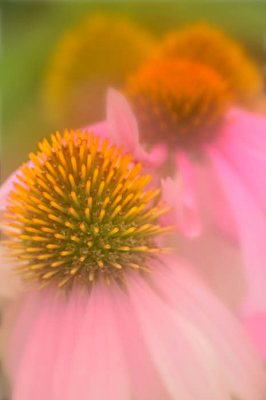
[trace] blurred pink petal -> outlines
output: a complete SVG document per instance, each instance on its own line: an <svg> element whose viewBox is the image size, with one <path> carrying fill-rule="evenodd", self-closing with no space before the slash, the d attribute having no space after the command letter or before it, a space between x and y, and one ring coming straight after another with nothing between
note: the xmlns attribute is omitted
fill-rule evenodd
<svg viewBox="0 0 266 400"><path fill-rule="evenodd" d="M266 313L254 313L253 315L245 318L243 322L246 329L263 358L266 359Z"/></svg>
<svg viewBox="0 0 266 400"><path fill-rule="evenodd" d="M127 393L129 389L123 374L126 370L123 366L122 359L119 353L118 331L112 317L112 301L106 302L104 292L98 286L89 297L81 292L74 293L69 302L62 296L56 296L54 292L49 291L32 293L25 301L22 307L22 313L17 323L18 330L13 337L11 349L11 363L8 368L15 380L13 395L13 399L73 399L77 397L81 400L90 398L105 399L112 394L115 399L124 399L128 397ZM38 308L38 313L34 312ZM32 379L33 375L37 379Z"/></svg>
<svg viewBox="0 0 266 400"><path fill-rule="evenodd" d="M200 143L195 153L179 146L168 147L168 157L165 161L171 174L171 158L174 151L176 155L176 190L166 179L162 184L165 191L164 195L173 210L171 217L175 223L178 231L193 240L200 235L204 225L218 230L225 247L227 238L229 248L232 244L242 253L246 284L245 306L249 312L256 309L265 309L266 303L265 287L266 267L266 248L265 244L266 230L265 205L266 195L265 174L266 160L265 156L266 144L266 118L240 109L232 109L226 116L222 125L210 142ZM136 120L124 98L117 94L114 102L118 121L120 113L128 116L119 140L126 143L132 149L138 147L139 135ZM221 278L221 285L227 286L229 274L222 275L221 271L226 270L223 263L219 263L219 250L217 247L217 270L211 274ZM238 279L242 281L242 276Z"/></svg>
<svg viewBox="0 0 266 400"><path fill-rule="evenodd" d="M103 400L110 397L116 400L145 399L166 400L182 398L182 400L231 400L232 395L243 400L261 400L265 389L265 379L262 366L240 328L230 315L204 288L181 261L172 257L162 257L152 265L151 285L141 277L136 275L128 276L128 293L123 292L119 287L96 284L90 294L76 290L67 298L55 294L52 289L34 292L26 295L9 344L10 349L9 368L13 385L13 400L49 399L58 400L85 400L89 398Z"/></svg>
<svg viewBox="0 0 266 400"><path fill-rule="evenodd" d="M265 286L266 278L266 248L265 244L266 232L266 219L264 213L260 208L253 193L249 191L247 187L243 182L240 177L232 166L231 162L226 160L225 156L214 150L209 153L217 170L218 175L221 180L228 201L232 208L237 225L239 238L240 238L242 251L246 268L245 270L248 290L245 307L250 311L258 309L266 309L266 304Z"/></svg>
<svg viewBox="0 0 266 400"><path fill-rule="evenodd" d="M9 193L13 186L14 182L16 182L17 178L16 180L17 171L16 171L10 175L4 182L0 187L0 225L1 223L1 218L3 218L2 214L3 212L6 208L7 202L7 198Z"/></svg>
<svg viewBox="0 0 266 400"><path fill-rule="evenodd" d="M178 198L182 204L183 208L180 211L180 217L184 217L183 226L187 226L190 232L187 232L189 236L198 236L201 231L201 224L197 202L194 196L195 184L195 175L193 167L187 155L183 152L179 151L176 155L176 159L177 175L180 179L181 191Z"/></svg>
<svg viewBox="0 0 266 400"><path fill-rule="evenodd" d="M231 242L237 247L239 242L234 214L231 206L226 197L221 181L217 175L216 169L212 162L212 158L208 157L208 149L206 150L205 159L201 162L191 162L191 166L193 166L194 180L194 191L195 201L197 201L197 205L204 230L212 229L217 230L222 240L226 239Z"/></svg>
<svg viewBox="0 0 266 400"><path fill-rule="evenodd" d="M266 200L265 180L266 156L266 143L265 139L266 125L266 117L239 109L237 109L231 113L228 117L227 123L222 130L218 141L219 147L223 151L234 166L247 186L253 193L259 203L265 208Z"/></svg>
<svg viewBox="0 0 266 400"><path fill-rule="evenodd" d="M247 313L256 310L265 310L266 304L266 267L266 217L265 213L266 187L265 172L266 160L265 156L266 144L266 118L240 110L233 110L228 115L224 123L212 141L203 144L197 149L198 153L193 155L187 155L184 169L179 159L177 165L177 174L179 171L185 188L190 188L189 197L193 199L191 203L198 212L204 228L215 226L220 232L221 240L227 239L229 246L233 245L242 253L246 284L246 293L243 305ZM217 267L215 274L220 277L224 286L228 285L228 274L223 275L219 272L224 269L224 264L219 262L219 247L217 247ZM204 258L200 264L204 264Z"/></svg>
<svg viewBox="0 0 266 400"><path fill-rule="evenodd" d="M208 292L204 288L190 272L188 265L184 264L184 268L177 269L173 263L169 263L169 274L159 269L160 275L160 284L163 289L163 294L166 300L171 306L174 312L188 318L190 323L198 328L198 333L208 336L209 345L213 346L220 358L218 366L227 365L223 372L223 384L227 381L238 389L232 390L231 395L241 399L246 397L251 399L256 398L256 391L258 387L260 379L258 371L255 367L254 358L256 355L248 342L246 342L246 337L240 326L232 322L230 313ZM244 377L246 374L257 382L253 388L246 382ZM221 371L218 367L218 374L217 378L220 383ZM232 353L231 349L231 345L234 349ZM213 379L215 379L215 373L213 373Z"/></svg>
<svg viewBox="0 0 266 400"><path fill-rule="evenodd" d="M103 122L96 123L83 128L83 130L85 130L89 132L93 132L95 135L99 136L104 139L107 138L108 134L107 124L106 121L101 121Z"/></svg>
<svg viewBox="0 0 266 400"><path fill-rule="evenodd" d="M1 266L0 271L0 300L8 300L13 298L23 289L23 285L20 277L14 270L14 263L9 254L8 253L8 248L7 250L0 241L0 262Z"/></svg>
<svg viewBox="0 0 266 400"><path fill-rule="evenodd" d="M0 271L0 302L11 299L16 295L22 290L22 285L20 277L13 271L13 262L8 253L10 251L0 242L0 262L1 266ZM4 213L7 203L8 195L14 184L17 180L16 175L17 175L17 171L6 180L0 188L0 234L2 229L4 229Z"/></svg>
<svg viewBox="0 0 266 400"><path fill-rule="evenodd" d="M171 211L167 215L163 217L165 224L175 225L177 232L188 237L195 237L199 235L200 229L200 222L199 217L195 208L194 198L190 196L191 194L190 192L185 190L187 189L183 187L182 175L179 179L174 180L170 178L167 178L161 182L162 188L162 197L165 202L171 207ZM184 181L185 185L189 183Z"/></svg>
<svg viewBox="0 0 266 400"><path fill-rule="evenodd" d="M108 133L112 142L113 143L120 146L123 146L124 151L129 153L134 154L139 145L139 134L138 127L136 119L131 110L125 98L118 92L113 89L109 89L107 97L107 120L109 132Z"/></svg>
<svg viewBox="0 0 266 400"><path fill-rule="evenodd" d="M123 95L113 89L109 89L107 100L107 117L108 135L112 142L117 145L122 147L124 151L133 155L135 160L142 162L146 168L158 167L160 165L164 162L167 155L166 148L163 144L159 144L148 153L141 147L139 140L139 130L137 121L127 101Z"/></svg>
<svg viewBox="0 0 266 400"><path fill-rule="evenodd" d="M44 265L37 263L37 274L40 267L39 281L49 278L50 288L38 290L33 286L25 286L25 294L17 300L18 310L13 318L7 313L6 321L12 320L6 362L12 385L12 400L89 400L145 400L149 399L158 400L232 400L232 398L244 400L262 400L266 392L265 373L261 361L250 345L241 328L224 307L213 297L190 271L190 267L178 257L161 254L160 248L149 248L153 257L135 256L138 264L119 264L113 265L111 257L103 266L93 259L94 264L84 264L84 259L79 258L79 267L93 273L96 263L99 280L82 275L78 278L89 279L88 291L80 285L78 280L65 292L58 289L52 275L47 277L47 271L51 272L63 254L56 250L52 255L57 261L50 265L51 258L47 259ZM180 155L178 160L182 177L181 198L169 179L163 184L164 199L173 209L173 222L191 236L197 236L200 227L197 203L193 196L195 181L192 161ZM124 152L131 152L135 163L138 159L138 155L142 150L138 142L138 132L131 115L124 111L123 99L119 98L107 122L106 129L112 128L106 136L119 142ZM108 268L106 272L112 274L113 268L123 271L124 285L116 285L115 274L109 285L103 283L101 268ZM64 280L73 274L73 263L65 271L65 264L60 271ZM82 181L81 188L85 200L82 204L87 211L87 194ZM79 171L71 156L72 170L79 178ZM46 258L47 250L40 255L37 246L38 261ZM30 263L26 265L33 274L36 266ZM56 226L52 220L51 224L61 231L61 219ZM50 240L50 232L45 232L42 238ZM155 207L151 211L160 215L160 209ZM120 247L115 255L118 259L119 251L129 251ZM28 224L24 223L18 227L23 230ZM93 248L102 255L100 246ZM135 182L135 173L129 185ZM88 262L93 253L87 253ZM128 211L123 222L128 221ZM148 161L142 156L139 161ZM135 247L136 252L141 251L139 247ZM123 129L120 131L119 118ZM76 143L74 138L69 144ZM100 129L105 129L105 125L101 125ZM128 137L123 141L124 134Z"/></svg>
<svg viewBox="0 0 266 400"><path fill-rule="evenodd" d="M236 313L240 311L246 292L246 285L245 272L243 268L243 258L240 251L236 246L234 242L228 242L227 238L221 235L214 226L207 225L205 222L200 236L197 237L192 240L187 240L187 238L179 238L177 245L178 251L183 257L191 263L204 280L205 282L219 298L224 304Z"/></svg>
<svg viewBox="0 0 266 400"><path fill-rule="evenodd" d="M75 346L69 346L65 348L70 354L70 364L72 368L71 372L67 377L68 384L66 389L66 379L57 382L58 386L64 389L64 393L55 394L56 399L64 398L70 400L77 397L81 400L86 400L88 397L103 400L107 398L121 400L128 398L130 395L130 389L129 376L121 343L120 335L117 324L117 318L112 298L108 295L108 291L105 286L97 285L93 289L89 298L85 293L85 298L78 305L81 315L78 321L82 321L81 325L76 338ZM59 360L55 365L55 371L60 365ZM83 302L85 302L84 312L82 309ZM64 361L60 367L64 370Z"/></svg>

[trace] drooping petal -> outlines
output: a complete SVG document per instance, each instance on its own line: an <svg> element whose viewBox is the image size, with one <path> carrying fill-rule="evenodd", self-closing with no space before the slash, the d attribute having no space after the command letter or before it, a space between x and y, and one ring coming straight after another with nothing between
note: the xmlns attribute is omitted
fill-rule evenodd
<svg viewBox="0 0 266 400"><path fill-rule="evenodd" d="M141 331L141 327L135 313L127 293L120 291L110 287L113 293L115 314L116 314L121 340L124 350L127 364L130 375L131 385L134 393L133 400L145 400L149 399L158 400L170 400L171 398L163 385L162 378L156 369L153 362Z"/></svg>
<svg viewBox="0 0 266 400"><path fill-rule="evenodd" d="M15 363L10 367L14 374L11 378L12 384L12 400L29 400L37 398L41 400L49 399L53 399L53 371L52 367L55 359L57 339L60 328L60 315L62 310L60 302L56 301L55 296L41 296L37 293L34 300L38 306L38 311L32 319L28 313L24 315L21 334L25 334L24 341L20 341L21 347ZM10 346L18 349L17 342L11 342ZM30 322L28 326L25 325Z"/></svg>
<svg viewBox="0 0 266 400"><path fill-rule="evenodd" d="M170 256L167 265L159 267L154 275L155 288L160 292L162 297L174 313L183 318L196 329L207 342L214 359L213 361L217 368L212 368L210 379L218 392L224 388L225 392L233 398L244 400L255 399L263 399L265 391L265 380L263 366L261 361L250 344L243 330L221 303L207 291L191 271L189 266L176 261ZM207 365L210 359L204 355L204 346L202 355ZM219 398L218 395L210 398ZM210 399L207 396L202 398Z"/></svg>
<svg viewBox="0 0 266 400"><path fill-rule="evenodd" d="M145 167L149 168L161 165L164 161L167 155L166 148L162 143L154 147L149 154L141 147L139 140L139 130L137 121L127 101L122 94L113 89L109 89L107 97L107 124L108 134L112 142L113 143L122 147L124 152L127 152L133 155L135 159L142 162Z"/></svg>
<svg viewBox="0 0 266 400"><path fill-rule="evenodd" d="M237 245L237 237L235 224L232 211L218 179L216 172L209 160L206 158L201 157L200 162L181 153L177 161L181 165L180 172L183 171L183 177L189 190L188 192L196 211L192 215L196 216L197 225L199 229L198 235L191 236L192 240L187 240L186 236L181 236L178 241L178 252L192 264L215 294L228 306L235 311L239 311L239 308L242 303L245 287L245 282L242 264L242 258L239 247ZM166 200L172 204L178 206L181 195L177 191ZM184 218L186 214L181 208L180 216ZM184 226L189 228L189 223L184 220Z"/></svg>
<svg viewBox="0 0 266 400"><path fill-rule="evenodd" d="M185 326L188 321L183 321L182 318L163 302L161 298L142 280L136 280L130 283L130 295L136 314L139 319L146 342L153 360L162 377L171 399L194 400L195 398L200 399L229 399L228 395L225 398L223 388L209 383L209 379L213 373L207 372L209 365L205 361L206 352L203 346L203 354L191 345L191 338L187 334ZM212 364L212 354L210 360Z"/></svg>
<svg viewBox="0 0 266 400"><path fill-rule="evenodd" d="M130 392L129 379L118 331L116 320L114 304L111 297L109 296L108 287L99 285L94 287L90 296L87 300L85 311L83 317L83 322L77 339L77 343L72 360L72 373L69 377L68 390L65 399L70 400L77 398L81 400L86 400L89 398L103 400L107 398L114 400L123 400L130 399Z"/></svg>
<svg viewBox="0 0 266 400"><path fill-rule="evenodd" d="M215 234L219 234L221 236L225 236L226 240L230 240L235 245L238 241L238 237L235 220L231 206L228 202L223 189L217 176L216 170L210 160L206 157L198 162L194 161L193 163L194 183L194 194L197 199L198 208L200 211L200 215L202 219L203 230L208 230L209 227L217 231Z"/></svg>
<svg viewBox="0 0 266 400"><path fill-rule="evenodd" d="M249 191L242 179L240 174L235 169L231 162L218 150L214 148L209 150L209 155L216 170L225 194L234 214L242 249L243 258L246 268L245 272L248 291L246 298L246 307L249 311L261 309L262 311L266 306L265 286L266 278L266 248L265 244L266 230L266 221L264 211L260 207L253 193Z"/></svg>
<svg viewBox="0 0 266 400"><path fill-rule="evenodd" d="M69 381L73 371L73 365L72 361L74 352L77 345L78 337L83 321L84 310L85 308L85 303L83 298L84 294L76 292L70 302L63 303L62 314L60 317L60 327L56 344L56 350L53 368L53 380L54 384L53 393L53 399L66 399L68 394L68 385L65 383Z"/></svg>
<svg viewBox="0 0 266 400"><path fill-rule="evenodd" d="M107 97L107 118L109 133L111 139L114 144L121 145L123 144L123 149L127 152L134 154L136 150L139 145L139 134L138 127L136 119L131 110L129 105L124 97L120 93L113 89L109 89Z"/></svg>
<svg viewBox="0 0 266 400"><path fill-rule="evenodd" d="M207 295L201 286L184 272L181 264L173 261L168 257L157 263L151 277L153 283L151 287L142 277L134 275L128 278L128 293L105 286L95 285L90 294L83 292L75 292L68 299L51 291L40 291L27 296L10 342L11 354L9 370L12 378L14 400L48 399L55 400L91 399L103 400L107 398L118 400L174 399L191 400L231 400L231 396L245 400L263 400L262 375L258 362L241 333L224 310L212 297Z"/></svg>
<svg viewBox="0 0 266 400"><path fill-rule="evenodd" d="M35 291L25 298L24 295L17 297L15 301L7 306L2 316L1 339L1 343L4 343L3 356L3 360L4 368L10 378L11 382L16 375L18 370L19 363L18 361L22 359L26 345L27 339L31 330L33 320L37 318L39 309L44 303L36 295Z"/></svg>
<svg viewBox="0 0 266 400"><path fill-rule="evenodd" d="M109 295L108 288L98 285L93 288L91 294L80 292L71 293L70 298L65 298L62 294L56 295L51 291L43 291L37 292L26 301L27 310L22 307L22 312L10 343L11 353L11 363L10 367L13 390L13 399L28 400L34 399L71 400L75 398L85 400L89 398L103 400L107 399L124 400L131 398L128 372L125 362L112 299ZM20 350L16 354L13 349Z"/></svg>
<svg viewBox="0 0 266 400"><path fill-rule="evenodd" d="M266 160L265 154L266 150L266 118L257 114L251 113L244 110L235 110L222 128L218 142L219 148L221 148L231 162L233 164L243 180L253 193L257 200L265 210L266 198L266 180L265 176Z"/></svg>
<svg viewBox="0 0 266 400"><path fill-rule="evenodd" d="M243 268L243 261L241 251L234 243L226 238L216 228L205 222L200 236L191 240L187 240L186 238L180 237L178 241L178 252L185 259L191 263L197 272L212 291L228 307L235 312L238 313L243 301L246 288L245 276Z"/></svg>

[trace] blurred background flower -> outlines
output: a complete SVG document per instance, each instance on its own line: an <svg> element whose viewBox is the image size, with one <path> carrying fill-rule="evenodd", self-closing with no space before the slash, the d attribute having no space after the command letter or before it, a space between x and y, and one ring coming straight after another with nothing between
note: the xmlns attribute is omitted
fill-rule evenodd
<svg viewBox="0 0 266 400"><path fill-rule="evenodd" d="M224 79L232 93L235 101L245 105L250 105L252 101L262 94L263 90L263 80L261 72L254 61L246 53L244 48L240 43L236 42L219 29L206 23L202 24L193 24L177 31L167 34L164 40L158 47L158 56L164 58L172 58L181 57L193 61L197 61L210 67L214 70Z"/></svg>
<svg viewBox="0 0 266 400"><path fill-rule="evenodd" d="M205 22L218 27L240 42L262 70L265 60L265 20L266 4L259 2L234 3L234 13L231 2L213 3L198 1L191 4L183 1L166 3L160 2L138 3L134 2L108 3L102 4L98 2L6 2L1 5L2 17L2 61L1 65L2 85L2 175L2 180L26 158L29 151L41 137L50 132L70 124L74 127L90 123L102 115L101 105L95 114L94 104L86 104L88 91L95 93L95 85L90 86L90 79L96 71L106 75L94 103L103 103L102 94L105 84L119 86L123 83L123 74L139 63L156 41L195 22ZM265 111L265 101L262 97L256 106ZM252 81L256 83L256 74L252 66ZM88 105L88 120L83 119ZM94 36L93 40L85 36L87 32ZM90 59L89 51L94 52L94 57ZM68 85L64 84L63 79L67 81ZM79 60L84 51L83 58ZM216 40L214 35L211 40Z"/></svg>
<svg viewBox="0 0 266 400"><path fill-rule="evenodd" d="M47 65L47 72L43 84L44 114L53 122L63 127L85 125L89 120L104 119L104 102L107 86L120 87L124 82L125 78L137 68L139 64L143 63L154 47L153 37L143 29L133 23L127 18L109 14L97 14L89 15L75 27L64 34L55 49Z"/></svg>
<svg viewBox="0 0 266 400"><path fill-rule="evenodd" d="M221 122L228 107L232 96L225 80L213 69L207 65L181 58L152 60L145 64L127 80L126 91L137 115L143 139L150 143L160 141L174 146L186 143L194 144L196 135L203 140L210 136L210 132Z"/></svg>

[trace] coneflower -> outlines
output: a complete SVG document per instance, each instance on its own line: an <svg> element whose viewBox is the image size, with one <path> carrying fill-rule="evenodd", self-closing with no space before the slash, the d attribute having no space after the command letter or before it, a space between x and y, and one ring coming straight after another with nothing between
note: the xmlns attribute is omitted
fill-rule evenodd
<svg viewBox="0 0 266 400"><path fill-rule="evenodd" d="M224 235L216 243L222 245L219 250L213 247L214 255L221 251L224 244L238 248L237 242L241 247L241 257L245 267L246 293L246 310L263 310L266 306L265 286L266 272L265 266L266 258L265 180L263 172L265 168L266 119L262 116L235 107L234 97L230 97L231 92L222 76L209 66L194 61L175 58L159 60L151 60L144 65L129 78L126 88L127 93L139 120L142 141L148 146L168 146L168 156L164 169L173 176L177 171L183 188L184 198L190 219L193 214L195 225L191 233L198 232L202 223L203 230L211 227L214 236L217 226ZM216 268L218 280L223 279L221 274L224 269L223 257L215 257L216 261L212 268ZM204 242L198 246L204 253L198 254L204 265L205 257ZM192 243L188 243L188 254L195 255L190 247ZM228 273L223 286L227 286L227 279L232 280Z"/></svg>
<svg viewBox="0 0 266 400"><path fill-rule="evenodd" d="M12 400L86 400L90 399L141 400L147 399L218 400L262 400L265 396L265 378L263 368L238 325L222 305L209 294L178 255L168 254L162 235L169 231L167 219L174 225L178 218L178 210L170 209L166 199L171 198L173 186L170 181L163 185L162 196L145 169L141 172L140 158L147 162L146 153L141 157L141 149L135 137L135 121L126 107L123 114L117 112L123 103L119 95L111 93L106 131L109 140L104 140L89 132L68 132L53 135L39 144L39 152L30 155L30 160L8 184L11 188L7 198L6 216L9 228L7 243L15 258L14 267L21 276L26 278L23 293L16 303L16 317L10 333L6 364L10 375L12 390ZM113 144L114 134L119 142L123 131L131 137L121 149Z"/></svg>
<svg viewBox="0 0 266 400"><path fill-rule="evenodd" d="M44 76L41 95L46 119L57 126L80 126L103 117L105 108L104 99L106 88L111 85L115 87L121 87L127 75L133 72L135 68L145 61L154 47L155 39L143 28L126 17L97 13L91 13L85 16L60 37L48 61Z"/></svg>
<svg viewBox="0 0 266 400"><path fill-rule="evenodd" d="M220 28L207 23L197 23L185 26L178 30L168 33L162 41L158 44L156 54L162 58L184 58L191 61L196 61L212 68L225 80L228 87L232 92L235 102L252 107L254 100L263 94L263 75L255 61L249 55L245 48L239 42L228 35Z"/></svg>

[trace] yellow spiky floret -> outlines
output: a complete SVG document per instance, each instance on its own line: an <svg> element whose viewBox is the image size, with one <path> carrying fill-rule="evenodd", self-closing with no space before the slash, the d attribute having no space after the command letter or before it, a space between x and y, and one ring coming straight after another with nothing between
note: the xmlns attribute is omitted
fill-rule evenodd
<svg viewBox="0 0 266 400"><path fill-rule="evenodd" d="M86 17L64 35L58 43L54 51L47 69L44 80L42 97L47 119L60 125L75 126L81 126L95 120L101 119L104 115L104 102L106 91L109 86L120 87L124 81L125 77L147 58L154 47L154 40L150 34L129 20L121 16L95 14Z"/></svg>
<svg viewBox="0 0 266 400"><path fill-rule="evenodd" d="M155 142L159 139L174 145L178 143L192 145L201 141L207 140L214 134L216 126L223 118L229 104L231 96L224 81L217 73L207 66L183 59L167 59L163 60L152 60L147 63L128 79L126 90L138 118L143 136L148 142Z"/></svg>
<svg viewBox="0 0 266 400"><path fill-rule="evenodd" d="M150 176L141 173L141 165L132 161L130 155L122 155L121 150L109 144L108 140L101 141L91 133L66 131L63 135L56 133L49 140L45 139L39 145L39 153L30 155L30 164L23 165L18 174L18 180L10 194L6 215L9 227L7 244L20 261L18 268L25 277L40 282L41 286L55 284L61 288L69 288L78 283L86 287L101 278L107 283L114 281L122 284L125 280L126 270L144 271L148 269L147 260L164 250L156 245L155 237L169 231L158 223L158 218L169 210L159 200L160 189L145 188L150 181Z"/></svg>
<svg viewBox="0 0 266 400"><path fill-rule="evenodd" d="M234 40L219 29L206 23L197 23L199 24L190 25L176 32L169 33L158 47L157 52L157 56L162 57L180 57L206 64L213 68L227 83L236 100L245 104L249 103L262 93L263 89L263 79L262 74L255 62L249 57L245 50L238 42Z"/></svg>

